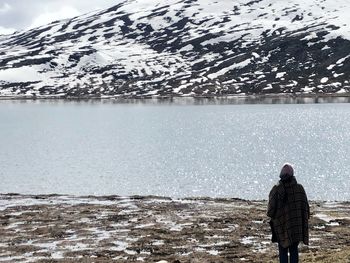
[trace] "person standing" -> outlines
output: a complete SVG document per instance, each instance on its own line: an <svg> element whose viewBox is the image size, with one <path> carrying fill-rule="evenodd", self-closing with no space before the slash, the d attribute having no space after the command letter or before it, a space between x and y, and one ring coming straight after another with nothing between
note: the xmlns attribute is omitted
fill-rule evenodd
<svg viewBox="0 0 350 263"><path fill-rule="evenodd" d="M294 175L294 170L291 164L286 163L283 166L280 173L280 182L272 188L270 192L268 205L267 216L271 218L270 222L272 234L272 242L276 242L278 243L280 263L288 263L288 250L290 255L290 263L298 263L299 259L298 246L300 241L307 245L309 244L309 232L308 221L310 217L310 209L306 193L302 185L298 183Z"/></svg>

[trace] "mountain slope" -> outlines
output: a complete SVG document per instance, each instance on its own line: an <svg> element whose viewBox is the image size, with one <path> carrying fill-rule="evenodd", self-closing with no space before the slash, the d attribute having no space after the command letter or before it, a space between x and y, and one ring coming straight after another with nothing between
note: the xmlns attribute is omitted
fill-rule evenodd
<svg viewBox="0 0 350 263"><path fill-rule="evenodd" d="M46 26L5 36L0 36L0 96L60 96L64 97L113 96L117 95L137 97L171 95L189 96L202 95L253 94L278 93L348 93L350 89L350 16L350 5L347 0L315 0L305 1L297 0L285 1L267 0L243 1L187 0L120 0L119 4L106 10L94 12L68 20L54 22Z"/></svg>

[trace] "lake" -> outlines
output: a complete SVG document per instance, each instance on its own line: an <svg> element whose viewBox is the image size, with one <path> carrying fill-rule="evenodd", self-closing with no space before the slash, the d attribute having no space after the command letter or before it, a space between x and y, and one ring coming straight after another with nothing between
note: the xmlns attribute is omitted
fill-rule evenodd
<svg viewBox="0 0 350 263"><path fill-rule="evenodd" d="M0 101L0 193L10 193L47 194L52 193L82 195L156 195L176 197L199 196L224 197L236 197L248 199L267 199L269 191L278 180L280 168L285 161L294 164L297 180L303 184L310 199L327 200L350 200L350 103L298 103L279 104L274 101L267 103L232 102L225 100L178 100L174 101L129 101L125 103L107 101L64 101L60 100L14 101L6 100Z"/></svg>

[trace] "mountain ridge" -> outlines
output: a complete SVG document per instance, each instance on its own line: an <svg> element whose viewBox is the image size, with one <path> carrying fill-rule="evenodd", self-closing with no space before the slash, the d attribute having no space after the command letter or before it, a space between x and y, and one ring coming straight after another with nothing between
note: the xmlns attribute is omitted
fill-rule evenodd
<svg viewBox="0 0 350 263"><path fill-rule="evenodd" d="M239 1L179 0L152 0L147 2L140 0L125 0L108 9L89 13L75 18L57 21L45 26L0 37L0 96L27 97L108 97L210 96L282 94L348 94L350 90L350 19L347 15L350 11L350 5L344 0L305 1L295 0L284 3L272 0Z"/></svg>

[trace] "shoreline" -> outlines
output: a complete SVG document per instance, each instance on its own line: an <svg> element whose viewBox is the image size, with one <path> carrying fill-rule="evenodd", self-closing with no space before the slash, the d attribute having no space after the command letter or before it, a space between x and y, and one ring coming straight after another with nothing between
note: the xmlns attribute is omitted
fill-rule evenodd
<svg viewBox="0 0 350 263"><path fill-rule="evenodd" d="M168 197L146 196L135 196L123 197L114 195L104 196L38 195L0 194L0 234L3 238L0 242L0 261L13 262L121 262L157 262L164 260L169 263L250 262L275 262L277 258L276 244L272 244L266 211L267 200L253 201L234 198L212 198L208 197L173 199ZM350 237L350 202L310 201L312 215L310 221L310 246L300 245L300 255L302 262L347 262L350 258L350 249L348 244Z"/></svg>
<svg viewBox="0 0 350 263"><path fill-rule="evenodd" d="M267 202L269 199L248 199L232 196L233 197L223 196L214 197L212 196L183 196L183 197L155 195L151 194L143 195L129 195L107 194L80 194L54 193L34 193L36 194L26 193L12 192L4 193L0 192L0 200L8 198L13 198L17 197L22 198L45 199L54 198L64 198L85 199L108 200L113 200L117 198L144 199L160 199L172 201L188 200L189 201L223 201L227 202L231 201L233 202L237 201L250 202ZM313 199L309 199L308 201L315 204L328 203L349 203L350 206L350 200Z"/></svg>
<svg viewBox="0 0 350 263"><path fill-rule="evenodd" d="M72 97L58 95L40 96L0 96L0 101L38 101L42 100L72 101L115 101L119 102L136 101L150 101L154 100L159 101L194 100L207 100L211 101L218 100L236 101L236 103L241 101L252 102L257 102L270 99L281 100L280 103L284 103L294 99L294 103L322 103L322 100L326 99L331 100L342 100L346 102L350 102L350 93L317 93L277 93L275 94L252 94L222 95L186 95L182 96L178 95L142 96L115 95L107 96L94 96ZM308 102L308 100L314 100L317 102ZM320 99L320 102L316 101Z"/></svg>

